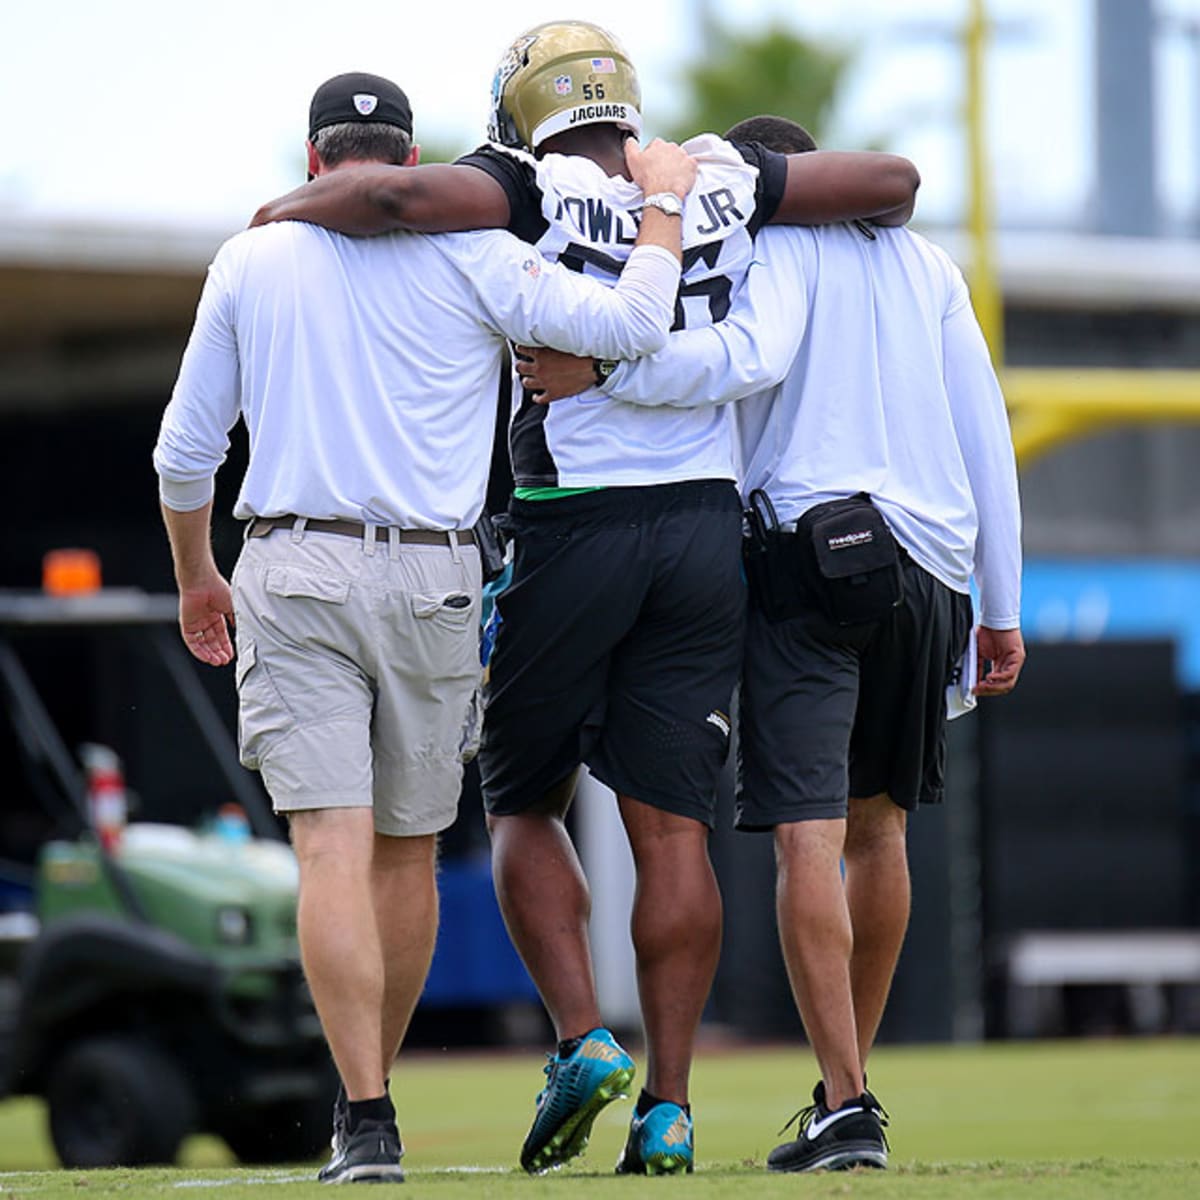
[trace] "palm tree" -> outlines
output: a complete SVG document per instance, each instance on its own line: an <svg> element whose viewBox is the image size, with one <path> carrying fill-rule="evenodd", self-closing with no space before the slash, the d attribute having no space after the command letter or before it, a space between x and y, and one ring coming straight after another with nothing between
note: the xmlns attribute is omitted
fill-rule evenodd
<svg viewBox="0 0 1200 1200"><path fill-rule="evenodd" d="M769 113L794 120L805 126L819 143L827 128L836 93L849 59L847 53L811 42L776 24L756 33L740 34L715 24L708 41L714 50L702 61L684 68L684 82L689 98L682 118L668 136L679 141L699 131L721 133L743 118Z"/></svg>

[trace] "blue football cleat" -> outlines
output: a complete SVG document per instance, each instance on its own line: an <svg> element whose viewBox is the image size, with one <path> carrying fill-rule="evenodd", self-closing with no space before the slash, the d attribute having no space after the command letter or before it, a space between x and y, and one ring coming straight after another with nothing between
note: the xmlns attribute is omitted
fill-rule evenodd
<svg viewBox="0 0 1200 1200"><path fill-rule="evenodd" d="M694 1164L694 1135L692 1118L681 1106L665 1102L656 1105L643 1116L634 1115L626 1143L616 1167L616 1174L633 1174L656 1175L692 1173Z"/></svg>
<svg viewBox="0 0 1200 1200"><path fill-rule="evenodd" d="M560 1165L582 1153L586 1147L594 1121L601 1110L612 1101L627 1095L635 1073L634 1062L607 1029L599 1028L587 1034L569 1057L550 1056L545 1069L547 1084L537 1099L537 1113L520 1155L521 1166L529 1173L540 1173Z"/></svg>

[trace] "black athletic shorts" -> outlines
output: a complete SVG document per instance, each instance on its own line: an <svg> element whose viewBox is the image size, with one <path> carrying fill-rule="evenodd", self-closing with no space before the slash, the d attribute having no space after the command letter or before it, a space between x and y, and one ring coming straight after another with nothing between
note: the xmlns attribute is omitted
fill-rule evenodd
<svg viewBox="0 0 1200 1200"><path fill-rule="evenodd" d="M501 620L490 665L480 760L485 807L492 814L512 815L532 807L583 764L608 787L652 806L713 825L717 777L728 754L732 692L736 683L744 631L746 592L740 564L741 506L732 482L703 480L643 487L610 488L555 500L510 502L510 532L515 542L513 583L496 600Z"/></svg>
<svg viewBox="0 0 1200 1200"><path fill-rule="evenodd" d="M739 782L736 820L739 829L762 830L786 821L845 818L848 799L886 793L904 810L942 800L945 752L946 688L968 641L972 617L970 598L945 586L910 559L905 559L903 602L881 621L850 627L836 627L814 612L773 624L752 608L748 626L739 715Z"/></svg>

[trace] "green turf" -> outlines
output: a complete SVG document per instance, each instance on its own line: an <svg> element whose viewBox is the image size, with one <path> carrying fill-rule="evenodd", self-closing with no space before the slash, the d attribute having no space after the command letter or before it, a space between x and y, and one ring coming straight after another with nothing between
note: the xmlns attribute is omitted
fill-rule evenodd
<svg viewBox="0 0 1200 1200"><path fill-rule="evenodd" d="M1200 1038L1098 1042L996 1044L980 1047L881 1048L871 1063L871 1086L891 1113L892 1170L802 1177L768 1175L761 1166L779 1128L806 1099L816 1072L804 1046L701 1054L695 1072L698 1172L691 1178L647 1180L611 1176L630 1112L630 1102L616 1103L600 1115L587 1156L558 1172L533 1180L513 1168L542 1078L537 1054L472 1057L451 1054L415 1056L398 1066L391 1085L401 1118L410 1190L435 1191L439 1200L563 1194L569 1199L686 1191L699 1196L916 1198L979 1197L983 1200L1107 1197L1200 1198ZM197 1137L186 1145L181 1167L175 1170L52 1172L42 1105L27 1100L0 1104L0 1200L27 1195L53 1200L69 1196L219 1194L222 1200L258 1197L284 1186L289 1197L328 1196L305 1167L270 1170L235 1167L221 1142Z"/></svg>

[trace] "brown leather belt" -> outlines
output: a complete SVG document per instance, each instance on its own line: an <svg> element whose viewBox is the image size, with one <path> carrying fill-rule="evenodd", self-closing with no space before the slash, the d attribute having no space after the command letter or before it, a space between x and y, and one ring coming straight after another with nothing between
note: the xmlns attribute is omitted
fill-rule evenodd
<svg viewBox="0 0 1200 1200"><path fill-rule="evenodd" d="M475 538L472 530L445 531L422 529L399 529L398 534L400 543L430 545L448 545L451 537L460 545L474 544ZM362 523L340 519L308 519L304 526L305 531L329 533L364 539L366 526ZM276 529L291 529L299 518L294 515L285 515L270 517L253 517L250 521L247 536L253 538L266 536ZM375 526L375 540L386 542L390 539L390 526Z"/></svg>

